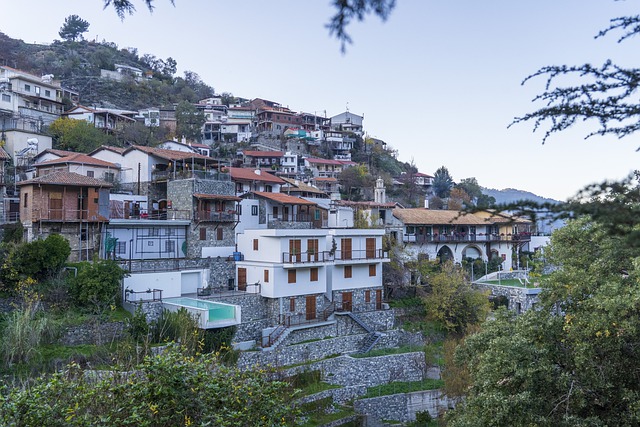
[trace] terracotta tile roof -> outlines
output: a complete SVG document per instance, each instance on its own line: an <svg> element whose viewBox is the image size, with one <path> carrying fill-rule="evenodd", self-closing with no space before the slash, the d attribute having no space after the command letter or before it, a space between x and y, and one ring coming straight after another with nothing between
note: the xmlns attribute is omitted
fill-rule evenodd
<svg viewBox="0 0 640 427"><path fill-rule="evenodd" d="M127 149L126 147L122 147L112 146L103 145L90 152L89 155L92 155L97 152L102 150L106 150L114 152L119 154L123 154Z"/></svg>
<svg viewBox="0 0 640 427"><path fill-rule="evenodd" d="M337 165L357 165L357 163L352 161L340 160L329 159L319 158L307 158L304 160L306 160L310 163L322 164Z"/></svg>
<svg viewBox="0 0 640 427"><path fill-rule="evenodd" d="M92 187L112 187L112 184L102 180L70 172L62 171L57 171L25 181L18 182L16 185L43 184L77 186Z"/></svg>
<svg viewBox="0 0 640 427"><path fill-rule="evenodd" d="M282 193L260 192L253 192L247 194L252 194L261 197L283 204L301 205L316 206L317 204L309 201L302 198L288 195Z"/></svg>
<svg viewBox="0 0 640 427"><path fill-rule="evenodd" d="M73 153L72 155L68 155L57 159L53 159L43 162L35 164L36 167L60 164L74 163L75 164L84 164L104 167L116 169L120 169L120 167L113 163L98 159L92 157L88 155L80 153Z"/></svg>
<svg viewBox="0 0 640 427"><path fill-rule="evenodd" d="M313 186L307 184L298 180L293 179L289 178L282 177L280 178L287 182L286 186L281 187L281 192L286 193L288 189L295 189L299 191L316 193L320 193L324 194L325 192Z"/></svg>
<svg viewBox="0 0 640 427"><path fill-rule="evenodd" d="M9 154L1 147L0 148L0 160L7 160L11 158Z"/></svg>
<svg viewBox="0 0 640 427"><path fill-rule="evenodd" d="M395 202L378 203L373 201L357 201L359 202L343 200L337 200L337 204L345 206L357 207L368 208L394 208L399 206L399 204Z"/></svg>
<svg viewBox="0 0 640 427"><path fill-rule="evenodd" d="M269 182L274 183L282 184L285 182L281 179L263 170L261 170L260 174L256 174L255 170L251 168L246 168L228 167L232 180L255 181Z"/></svg>
<svg viewBox="0 0 640 427"><path fill-rule="evenodd" d="M393 210L393 215L405 224L422 224L427 225L444 224L467 225L485 225L497 223L512 222L530 222L525 220L514 217L506 216L497 216L485 218L475 214L462 211L444 210L433 210L421 208L415 208L399 209L397 208Z"/></svg>
<svg viewBox="0 0 640 427"><path fill-rule="evenodd" d="M135 149L147 153L147 154L162 158L166 160L184 160L193 158L198 159L209 159L214 160L209 157L196 153L185 152L181 151L164 149L152 147L135 145L131 147L124 151L129 151Z"/></svg>
<svg viewBox="0 0 640 427"><path fill-rule="evenodd" d="M78 154L77 152L64 150L54 149L47 149L42 152L44 153L49 153L62 157Z"/></svg>
<svg viewBox="0 0 640 427"><path fill-rule="evenodd" d="M241 199L242 198L234 196L228 195L209 194L199 193L195 193L192 195L196 198L201 199L222 200L240 201Z"/></svg>
<svg viewBox="0 0 640 427"><path fill-rule="evenodd" d="M244 155L254 157L281 157L285 154L281 151L260 151L248 150L244 150L243 153Z"/></svg>

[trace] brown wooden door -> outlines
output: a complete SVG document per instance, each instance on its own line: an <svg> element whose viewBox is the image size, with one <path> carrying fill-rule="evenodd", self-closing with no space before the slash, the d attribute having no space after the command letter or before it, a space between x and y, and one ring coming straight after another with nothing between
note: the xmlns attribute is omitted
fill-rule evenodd
<svg viewBox="0 0 640 427"><path fill-rule="evenodd" d="M367 259L371 259L375 258L376 252L376 239L374 238L366 238L366 257Z"/></svg>
<svg viewBox="0 0 640 427"><path fill-rule="evenodd" d="M282 220L285 221L289 221L289 207L287 206L283 206L282 209Z"/></svg>
<svg viewBox="0 0 640 427"><path fill-rule="evenodd" d="M246 268L238 268L238 290L242 291L246 291L247 285Z"/></svg>
<svg viewBox="0 0 640 427"><path fill-rule="evenodd" d="M291 239L289 242L289 262L298 262L300 261L301 247L301 240L299 239Z"/></svg>
<svg viewBox="0 0 640 427"><path fill-rule="evenodd" d="M313 262L317 261L318 259L318 247L319 249L318 239L308 239L307 246L308 257L308 261Z"/></svg>
<svg viewBox="0 0 640 427"><path fill-rule="evenodd" d="M343 292L342 295L342 307L343 311L352 311L352 293L350 292Z"/></svg>
<svg viewBox="0 0 640 427"><path fill-rule="evenodd" d="M376 300L375 305L376 303L376 310L381 310L382 308L382 290L378 289L380 290L376 290Z"/></svg>
<svg viewBox="0 0 640 427"><path fill-rule="evenodd" d="M62 197L62 193L56 192L50 192L49 195L49 214L48 219L59 220L63 219L63 210Z"/></svg>
<svg viewBox="0 0 640 427"><path fill-rule="evenodd" d="M314 320L316 317L316 297L314 296L307 296L306 299L306 320Z"/></svg>
<svg viewBox="0 0 640 427"><path fill-rule="evenodd" d="M352 242L351 238L342 238L341 241L341 257L340 259L344 260L348 260L352 259Z"/></svg>

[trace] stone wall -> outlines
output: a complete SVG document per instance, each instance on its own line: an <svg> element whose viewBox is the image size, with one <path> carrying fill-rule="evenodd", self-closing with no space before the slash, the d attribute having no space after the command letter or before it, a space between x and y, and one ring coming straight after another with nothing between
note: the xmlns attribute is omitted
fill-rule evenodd
<svg viewBox="0 0 640 427"><path fill-rule="evenodd" d="M267 305L263 302L264 298L258 294L231 295L227 296L214 294L213 296L204 298L211 300L241 306L242 323L237 326L236 332L232 340L234 342L240 342L253 341L260 342L263 329L271 326L271 322L266 318Z"/></svg>
<svg viewBox="0 0 640 427"><path fill-rule="evenodd" d="M208 268L214 263L219 261L217 259L209 258L166 258L168 259L138 260L124 261L121 263L122 267L134 273L172 271L194 269L203 269ZM231 269L235 267L235 263L232 261L221 260L221 262L227 262L232 265Z"/></svg>
<svg viewBox="0 0 640 427"><path fill-rule="evenodd" d="M59 341L62 345L71 346L90 344L100 345L122 339L125 333L123 322L92 322L66 328L61 335Z"/></svg>
<svg viewBox="0 0 640 427"><path fill-rule="evenodd" d="M508 309L513 310L519 313L532 309L538 301L538 296L542 289L540 288L524 288L509 286L495 285L478 282L474 282L473 287L481 291L489 291L493 297L502 296L508 298Z"/></svg>
<svg viewBox="0 0 640 427"><path fill-rule="evenodd" d="M403 394L399 394L356 400L354 403L354 408L358 413L365 414L370 417L383 420L392 420L404 422L415 421L417 412L428 411L433 418L438 417L440 413L446 410L453 403L439 390L429 390Z"/></svg>

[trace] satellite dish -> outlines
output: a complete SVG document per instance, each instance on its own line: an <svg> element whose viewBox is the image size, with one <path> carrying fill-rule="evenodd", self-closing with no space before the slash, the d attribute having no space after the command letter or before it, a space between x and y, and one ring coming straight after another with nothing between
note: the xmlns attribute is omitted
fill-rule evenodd
<svg viewBox="0 0 640 427"><path fill-rule="evenodd" d="M33 147L37 146L39 141L38 140L37 138L30 138L26 141L29 146Z"/></svg>

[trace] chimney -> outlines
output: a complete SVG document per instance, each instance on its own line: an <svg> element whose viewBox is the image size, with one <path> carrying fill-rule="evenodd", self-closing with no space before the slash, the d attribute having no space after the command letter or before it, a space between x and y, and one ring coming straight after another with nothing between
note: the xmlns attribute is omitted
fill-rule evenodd
<svg viewBox="0 0 640 427"><path fill-rule="evenodd" d="M261 171L260 169L256 169L255 172L256 175L261 175Z"/></svg>
<svg viewBox="0 0 640 427"><path fill-rule="evenodd" d="M425 197L424 203L424 207L425 209L429 209L429 199Z"/></svg>

